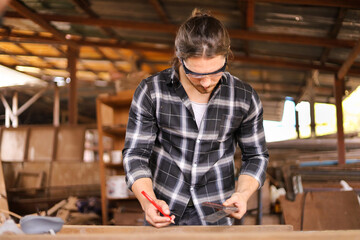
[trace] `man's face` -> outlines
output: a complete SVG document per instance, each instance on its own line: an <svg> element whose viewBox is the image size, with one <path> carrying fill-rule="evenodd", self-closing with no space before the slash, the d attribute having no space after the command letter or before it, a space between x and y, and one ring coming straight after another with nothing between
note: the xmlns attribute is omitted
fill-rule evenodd
<svg viewBox="0 0 360 240"><path fill-rule="evenodd" d="M183 69L187 78L192 85L198 91L203 94L211 93L221 78L222 75L225 70L226 64L226 59L224 55L219 55L212 58L196 57L192 57L185 60L180 60L183 65Z"/></svg>

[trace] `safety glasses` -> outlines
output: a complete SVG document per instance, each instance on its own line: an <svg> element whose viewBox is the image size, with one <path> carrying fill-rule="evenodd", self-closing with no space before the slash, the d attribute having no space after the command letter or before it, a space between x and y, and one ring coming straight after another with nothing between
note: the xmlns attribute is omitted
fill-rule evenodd
<svg viewBox="0 0 360 240"><path fill-rule="evenodd" d="M187 68L183 59L181 59L181 62L183 66L185 72L188 77L195 78L204 78L206 76L213 78L217 77L222 76L223 73L226 69L227 62L227 58L225 58L225 62L223 66L220 69L213 72L207 73L200 73L194 72L190 70Z"/></svg>

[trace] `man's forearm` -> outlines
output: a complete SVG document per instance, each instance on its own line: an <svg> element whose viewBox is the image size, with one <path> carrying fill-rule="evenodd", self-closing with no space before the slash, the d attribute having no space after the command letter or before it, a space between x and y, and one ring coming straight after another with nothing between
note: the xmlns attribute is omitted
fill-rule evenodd
<svg viewBox="0 0 360 240"><path fill-rule="evenodd" d="M259 187L259 182L253 177L249 175L240 175L238 181L237 187L236 189L236 193L240 193L247 201L251 196Z"/></svg>
<svg viewBox="0 0 360 240"><path fill-rule="evenodd" d="M155 193L154 193L152 185L152 180L149 178L139 178L141 179L137 179L133 184L131 188L136 197L140 203L142 207L143 210L145 210L145 205L149 203L147 199L140 193L143 191L145 191L151 198L156 199Z"/></svg>

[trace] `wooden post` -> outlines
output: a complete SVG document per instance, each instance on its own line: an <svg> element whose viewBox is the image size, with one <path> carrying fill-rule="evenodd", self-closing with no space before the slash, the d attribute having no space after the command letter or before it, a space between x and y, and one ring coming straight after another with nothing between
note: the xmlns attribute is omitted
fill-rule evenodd
<svg viewBox="0 0 360 240"><path fill-rule="evenodd" d="M343 121L342 102L342 98L344 94L345 88L344 78L349 71L352 65L360 53L360 39L356 45L350 53L348 57L339 70L335 76L335 97L336 105L337 125L337 129L338 151L338 164L345 164L345 149L344 136Z"/></svg>
<svg viewBox="0 0 360 240"><path fill-rule="evenodd" d="M345 164L345 144L344 137L343 118L342 103L342 99L344 92L344 79L338 79L338 75L335 74L335 103L336 107L337 125L337 136L338 164L340 165Z"/></svg>
<svg viewBox="0 0 360 240"><path fill-rule="evenodd" d="M10 127L10 114L11 110L9 108L5 108L5 127L8 128Z"/></svg>
<svg viewBox="0 0 360 240"><path fill-rule="evenodd" d="M12 112L14 116L13 120L12 121L12 127L17 128L18 126L18 113L17 115L18 109L18 93L16 92L15 91L12 99Z"/></svg>
<svg viewBox="0 0 360 240"><path fill-rule="evenodd" d="M312 71L312 75L309 79L308 77L308 87L309 95L310 113L310 117L311 123L310 121L311 133L311 138L315 138L316 136L316 132L315 113L315 97L314 86L315 88L314 80L315 82L314 75L314 71Z"/></svg>
<svg viewBox="0 0 360 240"><path fill-rule="evenodd" d="M300 139L300 133L299 118L299 113L296 109L295 107L295 126L297 135L297 139Z"/></svg>
<svg viewBox="0 0 360 240"><path fill-rule="evenodd" d="M3 212L5 216L5 217L9 217L8 211L9 211L8 203L7 199L7 195L5 181L4 173L3 171L1 159L0 160L0 195L0 213L1 211L1 210L5 210L7 212Z"/></svg>
<svg viewBox="0 0 360 240"><path fill-rule="evenodd" d="M311 98L309 102L310 106L310 117L311 121L310 125L311 129L311 138L315 138L316 136L316 131L315 114L315 103L313 98Z"/></svg>
<svg viewBox="0 0 360 240"><path fill-rule="evenodd" d="M5 98L1 93L0 96L0 97L5 109L5 127L8 128L10 127L10 121L14 121L13 120L15 117L12 112L12 110L7 102Z"/></svg>
<svg viewBox="0 0 360 240"><path fill-rule="evenodd" d="M77 97L77 80L76 76L77 68L77 60L79 56L79 49L77 48L68 47L68 70L70 74L70 80L71 78L69 89L68 111L69 113L69 124L77 124L78 118Z"/></svg>
<svg viewBox="0 0 360 240"><path fill-rule="evenodd" d="M97 98L96 102L97 122L98 134L99 140L98 138L99 159L100 174L101 194L101 199L102 217L102 221L103 225L107 225L108 223L108 217L107 200L106 181L106 177L105 164L103 160L104 153L103 134L102 116L101 111L101 105L103 104L99 98Z"/></svg>
<svg viewBox="0 0 360 240"><path fill-rule="evenodd" d="M54 89L54 98L53 115L53 124L56 128L57 127L59 126L60 110L60 101L59 92L59 88L55 82Z"/></svg>

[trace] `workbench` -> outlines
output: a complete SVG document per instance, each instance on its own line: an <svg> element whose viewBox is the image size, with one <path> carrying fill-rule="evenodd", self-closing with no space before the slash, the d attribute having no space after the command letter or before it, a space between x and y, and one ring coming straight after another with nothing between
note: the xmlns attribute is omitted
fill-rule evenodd
<svg viewBox="0 0 360 240"><path fill-rule="evenodd" d="M320 231L293 231L293 227L289 225L253 225L231 226L173 226L159 229L147 226L98 226L64 225L62 229L55 237L47 234L43 235L24 235L19 237L26 240L59 239L67 240L72 239L98 240L103 239L110 240L114 239L121 240L190 240L194 239L205 240L233 240L237 239L246 240L298 240L331 240L335 239L360 240L360 230ZM0 239L5 240L19 239L18 235L2 235Z"/></svg>

